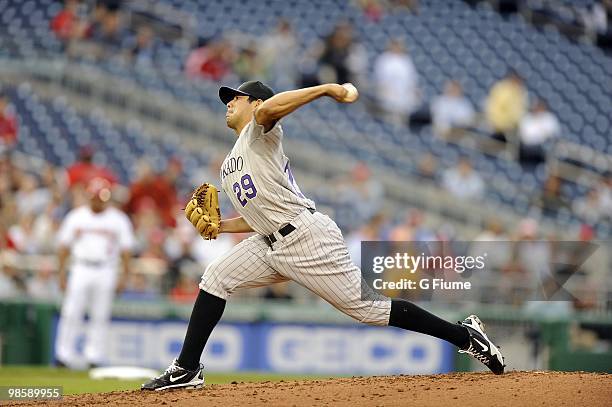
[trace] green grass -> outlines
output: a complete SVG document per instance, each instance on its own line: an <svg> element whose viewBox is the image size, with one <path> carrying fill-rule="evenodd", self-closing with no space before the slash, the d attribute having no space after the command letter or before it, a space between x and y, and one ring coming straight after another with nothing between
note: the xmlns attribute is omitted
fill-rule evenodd
<svg viewBox="0 0 612 407"><path fill-rule="evenodd" d="M0 386L63 386L64 395L72 394L93 393L139 389L143 380L116 380L112 379L94 380L89 378L87 371L72 371L67 369L47 367L16 366L0 367ZM205 373L206 383L211 384L231 383L232 381L243 382L253 382L310 379L327 378L330 376L293 375L251 372L221 373Z"/></svg>

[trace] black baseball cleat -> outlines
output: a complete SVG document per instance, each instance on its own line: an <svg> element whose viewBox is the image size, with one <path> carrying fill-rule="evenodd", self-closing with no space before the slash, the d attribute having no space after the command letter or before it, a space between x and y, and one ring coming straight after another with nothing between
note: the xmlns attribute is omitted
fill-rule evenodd
<svg viewBox="0 0 612 407"><path fill-rule="evenodd" d="M481 362L486 366L494 373L499 375L504 373L505 366L503 357L499 349L487 336L484 331L484 325L476 315L471 315L463 321L457 322L461 325L467 328L469 335L469 342L467 348L458 350L461 353L466 353L472 356Z"/></svg>
<svg viewBox="0 0 612 407"><path fill-rule="evenodd" d="M179 366L176 358L163 374L150 380L149 382L145 383L141 386L141 390L147 390L160 391L169 389L186 388L199 388L204 385L203 366L201 363L196 370L193 371L185 369Z"/></svg>

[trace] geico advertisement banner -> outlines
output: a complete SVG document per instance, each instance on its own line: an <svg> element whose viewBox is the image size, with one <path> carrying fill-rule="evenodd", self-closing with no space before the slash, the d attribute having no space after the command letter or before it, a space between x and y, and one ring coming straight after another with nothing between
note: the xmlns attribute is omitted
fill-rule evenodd
<svg viewBox="0 0 612 407"><path fill-rule="evenodd" d="M215 329L206 347L202 360L207 371L262 370L277 372L337 374L429 374L452 371L453 352L451 346L445 342L428 336L388 327L309 325L262 323L221 323ZM179 321L151 321L113 320L108 333L107 350L109 365L131 365L164 368L179 354L186 330L186 323ZM83 348L84 335L80 335L76 347Z"/></svg>

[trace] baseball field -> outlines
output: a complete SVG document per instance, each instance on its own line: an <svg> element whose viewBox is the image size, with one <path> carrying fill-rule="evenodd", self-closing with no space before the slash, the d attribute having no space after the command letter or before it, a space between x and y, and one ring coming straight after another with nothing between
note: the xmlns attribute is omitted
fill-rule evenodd
<svg viewBox="0 0 612 407"><path fill-rule="evenodd" d="M293 406L423 406L468 405L472 407L505 405L522 406L609 406L612 399L612 375L581 372L510 372L501 376L485 373L457 373L440 375L333 378L304 377L253 373L245 374L210 374L206 376L207 385L201 389L164 392L141 392L138 388L141 381L90 380L85 372L73 372L61 369L29 368L16 367L0 369L0 381L4 385L27 386L64 386L64 398L60 401L19 402L12 405L71 405L84 406L95 405L128 406L166 405L181 406Z"/></svg>

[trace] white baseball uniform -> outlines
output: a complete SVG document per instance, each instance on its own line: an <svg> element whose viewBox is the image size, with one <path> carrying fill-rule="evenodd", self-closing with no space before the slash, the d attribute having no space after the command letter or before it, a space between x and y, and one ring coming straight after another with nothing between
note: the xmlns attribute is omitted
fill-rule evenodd
<svg viewBox="0 0 612 407"><path fill-rule="evenodd" d="M109 207L99 213L93 212L89 206L81 206L70 211L62 223L58 235L58 245L70 248L71 262L65 297L62 307L55 346L56 358L67 364L73 364L77 358L75 341L82 326L85 312L88 308L89 321L84 355L88 362L98 364L103 361L105 354L105 345L114 294L118 277L118 268L121 251L132 250L134 243L133 230L129 218L117 208Z"/></svg>
<svg viewBox="0 0 612 407"><path fill-rule="evenodd" d="M257 234L239 243L228 253L218 258L206 268L199 286L202 290L224 299L239 288L256 287L289 280L293 280L317 294L335 307L358 321L374 325L388 325L391 303L389 299L372 291L362 280L360 270L351 260L342 235L335 222L325 215L314 211L314 202L304 197L297 185L282 147L283 130L279 122L268 133L254 119L243 129L233 148L224 161L221 170L222 187L229 197L234 207ZM279 232L289 223L295 229L284 236Z"/></svg>

